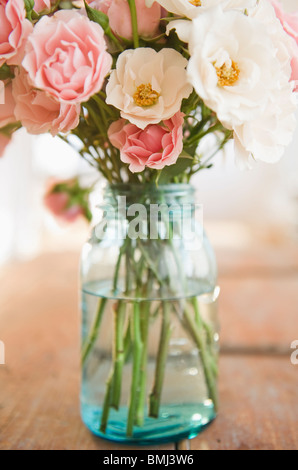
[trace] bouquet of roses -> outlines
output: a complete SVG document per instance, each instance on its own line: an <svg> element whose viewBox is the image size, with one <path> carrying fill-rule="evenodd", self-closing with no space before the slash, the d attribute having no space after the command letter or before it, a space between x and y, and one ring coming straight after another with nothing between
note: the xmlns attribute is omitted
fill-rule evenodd
<svg viewBox="0 0 298 470"><path fill-rule="evenodd" d="M210 160L229 139L234 138L236 159L243 166L250 166L251 159L275 162L280 159L293 134L295 103L293 92L297 88L298 68L298 15L286 15L277 2L249 0L96 0L90 4L77 2L42 0L0 0L0 77L5 87L5 103L0 106L1 151L8 142L12 133L22 126L33 134L49 132L67 140L72 133L81 140L80 153L111 182L127 180L135 182L156 180L162 175L162 181L187 180L197 171L210 165ZM200 143L208 134L213 136L215 148L205 160L200 152Z"/></svg>
<svg viewBox="0 0 298 470"><path fill-rule="evenodd" d="M3 85L4 104L0 105L0 153L4 150L14 132L24 126L30 134L50 133L75 146L81 156L100 172L110 185L125 183L142 188L143 184L156 186L171 183L188 183L195 173L212 165L212 161L229 140L233 139L237 163L242 167L250 167L253 161L278 162L295 131L296 92L298 88L298 16L285 14L277 1L259 0L97 0L90 2L62 0L0 0L0 79ZM161 316L161 333L153 385L149 400L149 416L155 418L159 416L167 350L172 332L170 314L175 308L168 300L162 300L153 315L148 305L139 301L152 289L161 293L170 288L171 269L163 265L161 271L158 241L126 240L120 246L111 289L114 297L115 332L111 372L106 379L106 389L103 406L97 428L103 435L106 431L110 412L119 408L124 364L132 357L132 381L127 416L127 435L132 436L135 425L140 426L144 423L144 402L146 398L146 362L148 351L148 326L151 319ZM217 407L216 382L217 371L211 330L201 317L196 297L189 297L178 316L199 351L210 402ZM63 210L68 210L73 199L75 208L80 200L84 213L90 218L86 201L88 190L80 195L78 181L72 181L70 189L65 182L55 186L48 200L50 205L59 203ZM84 336L82 363L87 366L95 346L106 307L106 299L102 298L99 302L92 329ZM182 284L188 275L170 237L161 248L172 257ZM131 310L126 306L125 297L136 298ZM120 275L123 264L127 270L123 283ZM172 233L169 223L165 231Z"/></svg>

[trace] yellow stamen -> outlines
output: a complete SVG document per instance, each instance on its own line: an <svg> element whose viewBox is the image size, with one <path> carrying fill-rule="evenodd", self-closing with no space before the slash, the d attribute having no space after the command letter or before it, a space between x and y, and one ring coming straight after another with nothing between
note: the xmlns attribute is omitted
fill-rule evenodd
<svg viewBox="0 0 298 470"><path fill-rule="evenodd" d="M232 60L232 64L229 68L226 64L224 64L220 67L215 67L218 78L218 85L222 87L225 86L232 86L238 81L240 73L240 70L237 63L233 61Z"/></svg>
<svg viewBox="0 0 298 470"><path fill-rule="evenodd" d="M200 6L201 6L201 0L189 0L189 3L197 7Z"/></svg>
<svg viewBox="0 0 298 470"><path fill-rule="evenodd" d="M133 97L136 104L141 107L146 107L151 106L156 104L160 96L160 94L156 91L152 89L152 85L150 83L148 84L142 84L136 88L138 89L137 90Z"/></svg>

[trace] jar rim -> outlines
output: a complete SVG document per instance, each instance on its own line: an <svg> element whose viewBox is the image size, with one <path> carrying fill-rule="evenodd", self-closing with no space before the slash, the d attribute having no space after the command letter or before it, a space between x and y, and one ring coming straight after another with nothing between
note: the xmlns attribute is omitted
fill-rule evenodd
<svg viewBox="0 0 298 470"><path fill-rule="evenodd" d="M196 190L194 186L190 184L186 183L174 183L157 185L153 183L138 184L122 183L114 183L106 185L106 191L114 193L121 193L122 195L141 194L165 194L186 195L193 195Z"/></svg>

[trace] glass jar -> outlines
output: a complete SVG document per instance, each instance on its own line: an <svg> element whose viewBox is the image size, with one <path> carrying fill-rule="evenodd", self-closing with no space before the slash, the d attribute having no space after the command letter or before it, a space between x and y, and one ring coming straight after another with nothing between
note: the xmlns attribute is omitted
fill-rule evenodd
<svg viewBox="0 0 298 470"><path fill-rule="evenodd" d="M81 265L82 287L82 367L81 412L84 423L96 435L116 442L145 445L173 442L194 437L215 418L218 404L217 393L218 328L217 309L218 288L215 255L196 215L200 214L200 207L195 204L193 187L186 184L152 186L120 184L108 186L105 191L102 221L93 228L90 240L83 247Z"/></svg>

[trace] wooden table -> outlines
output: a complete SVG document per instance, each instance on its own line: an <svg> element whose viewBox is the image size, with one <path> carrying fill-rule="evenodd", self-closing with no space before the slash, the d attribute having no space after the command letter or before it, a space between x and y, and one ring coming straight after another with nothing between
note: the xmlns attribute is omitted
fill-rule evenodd
<svg viewBox="0 0 298 470"><path fill-rule="evenodd" d="M219 253L221 295L220 312L222 331L222 351L220 363L220 390L221 404L219 417L207 430L191 441L185 441L176 446L181 449L202 450L271 450L298 450L298 365L293 365L290 360L292 341L298 340L298 251L297 247L273 247L241 253L232 250ZM0 365L0 449L68 450L109 450L126 448L93 437L80 421L78 400L79 380L79 328L77 284L78 255L74 253L62 254L44 254L29 262L12 265L0 271L0 338L6 345L6 365ZM159 447L159 449L176 449L173 444Z"/></svg>

